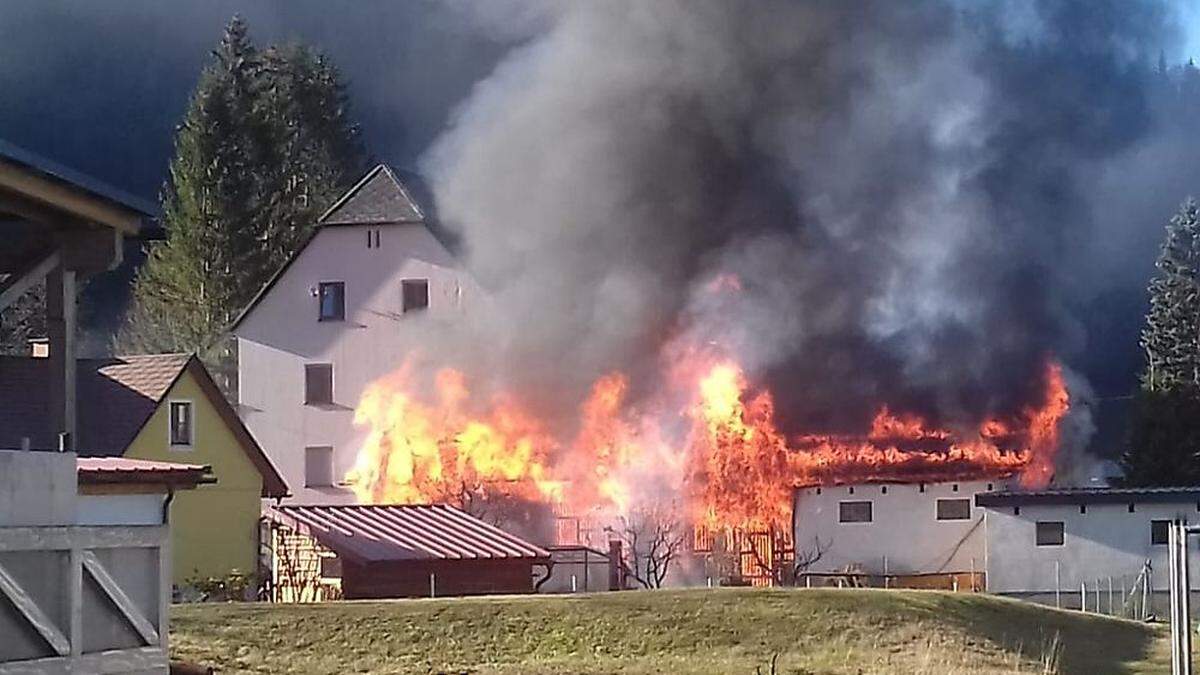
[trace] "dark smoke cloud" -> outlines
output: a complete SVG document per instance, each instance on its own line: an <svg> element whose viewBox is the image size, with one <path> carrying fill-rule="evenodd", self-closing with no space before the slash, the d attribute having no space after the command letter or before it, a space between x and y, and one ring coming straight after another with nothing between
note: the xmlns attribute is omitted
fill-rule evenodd
<svg viewBox="0 0 1200 675"><path fill-rule="evenodd" d="M1161 2L1116 0L1044 2L758 2L630 2L521 4L525 40L481 83L426 158L442 219L463 234L468 262L494 294L494 311L478 326L497 348L485 369L555 403L573 402L589 381L612 368L651 374L660 347L681 330L733 346L753 373L771 386L794 428L859 429L881 401L956 424L1017 410L1038 396L1046 356L1055 355L1070 365L1086 353L1090 308L1110 285L1114 270L1148 263L1096 240L1123 231L1145 253L1180 194L1129 214L1138 198L1100 192L1101 186L1135 175L1160 135L1146 92L1151 65L1178 40L1171 7ZM713 274L736 272L745 288L738 302L712 302L702 289ZM502 3L472 18L512 29Z"/></svg>

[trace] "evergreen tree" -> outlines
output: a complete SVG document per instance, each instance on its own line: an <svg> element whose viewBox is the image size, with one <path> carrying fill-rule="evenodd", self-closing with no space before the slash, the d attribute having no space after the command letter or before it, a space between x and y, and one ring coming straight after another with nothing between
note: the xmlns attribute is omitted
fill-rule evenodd
<svg viewBox="0 0 1200 675"><path fill-rule="evenodd" d="M334 69L322 58L299 46L256 50L248 37L245 24L236 16L227 28L213 62L204 70L176 138L176 149L162 197L166 240L152 246L134 284L133 303L117 344L119 350L140 352L191 351L199 352L227 384L234 368L223 337L236 315L304 241L320 213L329 206L363 167L357 129L349 120L345 93Z"/></svg>
<svg viewBox="0 0 1200 675"><path fill-rule="evenodd" d="M1189 199L1169 222L1165 241L1156 266L1158 271L1149 286L1150 308L1142 334L1141 344L1146 354L1147 363L1142 386L1149 391L1169 391L1184 385L1200 388L1200 210L1195 201Z"/></svg>
<svg viewBox="0 0 1200 675"><path fill-rule="evenodd" d="M1142 390L1136 398L1129 448L1122 460L1127 482L1133 485L1183 485L1200 481L1200 209L1190 198L1169 222L1165 240L1156 266L1158 271L1149 286L1150 307L1141 339L1147 362L1142 378Z"/></svg>

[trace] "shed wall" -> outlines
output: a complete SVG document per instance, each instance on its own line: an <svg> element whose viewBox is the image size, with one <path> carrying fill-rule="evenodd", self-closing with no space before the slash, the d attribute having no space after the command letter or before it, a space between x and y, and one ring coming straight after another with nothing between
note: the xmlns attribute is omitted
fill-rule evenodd
<svg viewBox="0 0 1200 675"><path fill-rule="evenodd" d="M530 560L465 560L441 561L385 562L358 564L343 559L342 589L346 599L413 597L429 597L431 593L430 575L434 575L434 593L437 597L471 595L519 593L531 593L534 589L534 567Z"/></svg>
<svg viewBox="0 0 1200 675"><path fill-rule="evenodd" d="M1135 504L1131 514L1128 504L1091 504L1081 514L1079 505L1023 505L1017 515L1012 507L986 507L987 577L988 591L998 593L1053 593L1056 588L1055 562L1058 563L1057 583L1063 590L1078 592L1081 583L1087 583L1089 588L1100 578L1125 576L1131 579L1138 574L1147 559L1152 563L1155 590L1166 590L1168 581L1167 546L1151 544L1151 521L1179 518L1200 521L1197 503L1151 504ZM1064 523L1064 543L1060 546L1037 546L1035 534L1037 521L1060 521ZM1193 584L1200 584L1200 556L1193 552L1190 558Z"/></svg>
<svg viewBox="0 0 1200 675"><path fill-rule="evenodd" d="M974 495L1003 486L999 480L950 483L904 484L871 484L797 489L794 498L795 545L798 559L811 554L820 542L822 556L807 572L841 572L851 568L869 574L882 574L886 571L891 574L909 574L982 571L985 565L984 552L983 509L974 506ZM936 518L937 499L967 499L971 501L970 518L966 520L940 521ZM871 501L872 523L839 523L839 503L845 501Z"/></svg>

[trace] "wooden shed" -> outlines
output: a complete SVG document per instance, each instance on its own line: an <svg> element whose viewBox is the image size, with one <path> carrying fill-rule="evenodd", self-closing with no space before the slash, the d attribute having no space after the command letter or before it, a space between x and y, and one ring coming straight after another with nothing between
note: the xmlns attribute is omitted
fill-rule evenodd
<svg viewBox="0 0 1200 675"><path fill-rule="evenodd" d="M533 592L538 581L548 577L551 564L549 552L449 505L297 505L268 507L266 521L271 530L273 599L282 602L302 602L338 599L430 597Z"/></svg>

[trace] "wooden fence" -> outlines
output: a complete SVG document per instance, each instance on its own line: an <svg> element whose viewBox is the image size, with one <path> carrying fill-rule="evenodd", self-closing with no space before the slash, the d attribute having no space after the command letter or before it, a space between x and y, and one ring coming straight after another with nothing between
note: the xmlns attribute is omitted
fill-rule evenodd
<svg viewBox="0 0 1200 675"><path fill-rule="evenodd" d="M166 526L62 527L0 527L0 675L15 673L168 673L167 627L171 577Z"/></svg>

